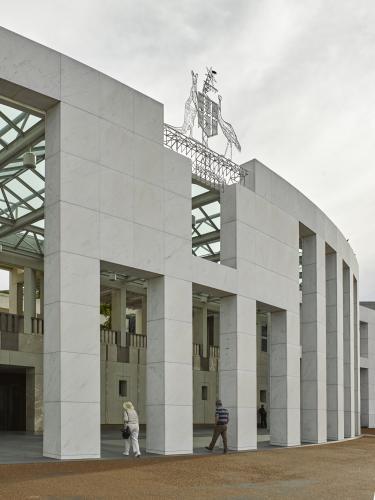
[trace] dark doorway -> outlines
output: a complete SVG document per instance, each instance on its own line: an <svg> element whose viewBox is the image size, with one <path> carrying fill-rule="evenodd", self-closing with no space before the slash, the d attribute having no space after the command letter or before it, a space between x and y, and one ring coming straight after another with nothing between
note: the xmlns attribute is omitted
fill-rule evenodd
<svg viewBox="0 0 375 500"><path fill-rule="evenodd" d="M0 431L26 431L26 370L14 367L0 367Z"/></svg>

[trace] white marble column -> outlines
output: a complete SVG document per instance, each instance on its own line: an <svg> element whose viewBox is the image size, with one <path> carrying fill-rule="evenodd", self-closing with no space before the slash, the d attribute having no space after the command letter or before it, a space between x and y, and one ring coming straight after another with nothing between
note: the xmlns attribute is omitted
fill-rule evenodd
<svg viewBox="0 0 375 500"><path fill-rule="evenodd" d="M301 442L321 443L327 441L327 405L326 382L326 303L325 299L326 289L325 266L325 242L318 236L314 234L302 238L302 311L301 334L302 354L301 377Z"/></svg>
<svg viewBox="0 0 375 500"><path fill-rule="evenodd" d="M24 270L24 333L32 333L32 318L36 316L36 277L35 272L32 268L25 267Z"/></svg>
<svg viewBox="0 0 375 500"><path fill-rule="evenodd" d="M40 315L43 319L44 315L44 273L42 272L40 272L39 283L39 299Z"/></svg>
<svg viewBox="0 0 375 500"><path fill-rule="evenodd" d="M19 292L18 294L19 286L19 274L17 268L14 268L9 271L9 310L10 314L22 314L22 294L21 297L21 303L19 307Z"/></svg>
<svg viewBox="0 0 375 500"><path fill-rule="evenodd" d="M135 313L136 317L136 334L140 335L142 334L143 326L143 318L142 309L137 309Z"/></svg>
<svg viewBox="0 0 375 500"><path fill-rule="evenodd" d="M368 384L368 428L375 428L375 322L373 322L368 324Z"/></svg>
<svg viewBox="0 0 375 500"><path fill-rule="evenodd" d="M147 335L147 296L145 295L143 296L142 297L142 333L143 335Z"/></svg>
<svg viewBox="0 0 375 500"><path fill-rule="evenodd" d="M272 445L289 446L295 446L300 444L300 368L301 350L299 340L299 315L286 311L271 312L270 336L269 340L270 348L270 396L269 403L270 441Z"/></svg>
<svg viewBox="0 0 375 500"><path fill-rule="evenodd" d="M192 392L192 283L186 281L165 276L148 280L147 314L148 321L147 346L146 391L146 447L148 452L166 455L171 454L191 454L193 449Z"/></svg>
<svg viewBox="0 0 375 500"><path fill-rule="evenodd" d="M111 329L120 332L120 345L125 347L126 343L126 286L122 286L118 289L113 289L111 293Z"/></svg>
<svg viewBox="0 0 375 500"><path fill-rule="evenodd" d="M353 325L354 347L354 401L355 423L354 421L355 429L354 431L357 436L361 434L360 413L360 344L359 325L358 300L358 296L357 281L353 275Z"/></svg>
<svg viewBox="0 0 375 500"><path fill-rule="evenodd" d="M257 422L256 393L257 383L256 360L256 301L238 295L221 298L220 307L220 352L219 375L220 395L223 405L230 411L230 422L228 428L228 448L234 450L248 450L257 448Z"/></svg>
<svg viewBox="0 0 375 500"><path fill-rule="evenodd" d="M352 274L349 268L344 263L343 272L343 318L344 340L344 437L355 437L355 405L354 382L354 359L353 304L353 283Z"/></svg>
<svg viewBox="0 0 375 500"><path fill-rule="evenodd" d="M44 269L45 273L44 391L44 419L43 452L44 456L62 459L99 458L100 453L100 281L98 196L99 188L96 173L98 157L98 118L78 108L61 103L49 109L46 119L46 172L45 249ZM82 186L83 169L87 186Z"/></svg>
<svg viewBox="0 0 375 500"><path fill-rule="evenodd" d="M344 438L344 371L343 348L343 309L342 260L338 257L337 253L333 252L326 255L326 310L327 344L327 438L331 440L338 440Z"/></svg>
<svg viewBox="0 0 375 500"><path fill-rule="evenodd" d="M202 341L203 357L208 357L208 339L207 318L207 303L203 303L202 306L202 319Z"/></svg>

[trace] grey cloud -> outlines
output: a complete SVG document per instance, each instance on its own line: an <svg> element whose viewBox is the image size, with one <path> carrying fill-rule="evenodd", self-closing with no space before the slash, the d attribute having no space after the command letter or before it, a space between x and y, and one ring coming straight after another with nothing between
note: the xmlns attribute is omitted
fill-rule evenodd
<svg viewBox="0 0 375 500"><path fill-rule="evenodd" d="M375 261L372 249L375 243L373 190L374 186L373 170L375 123L374 112L375 10L373 0L243 0L212 0L208 3L197 0L143 0L131 1L110 0L104 3L97 0L18 2L14 4L0 0L2 25L52 47L101 70L148 94L164 103L166 121L177 124L182 120L184 100L189 90L191 68L203 75L206 65L213 65L218 72L218 84L223 97L223 112L235 128L243 146L243 153L235 158L240 163L256 157L296 186L325 211L349 239L358 257L361 268L360 298L369 300L375 298Z"/></svg>

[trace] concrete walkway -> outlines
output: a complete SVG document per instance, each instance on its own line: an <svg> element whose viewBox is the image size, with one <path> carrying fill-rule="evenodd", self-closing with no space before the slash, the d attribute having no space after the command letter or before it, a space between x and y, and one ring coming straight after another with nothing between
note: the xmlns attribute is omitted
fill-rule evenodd
<svg viewBox="0 0 375 500"><path fill-rule="evenodd" d="M43 457L43 439L41 434L35 434L24 432L0 432L0 464L22 463L53 462L56 460ZM120 425L118 428L102 429L101 438L101 459L108 459L125 458L122 454L124 445L120 432ZM205 448L209 443L211 438L211 430L208 428L198 428L194 430L193 446L195 455L210 454ZM261 433L258 437L258 447L263 449L267 447L272 448L269 444L269 436ZM141 430L139 441L142 454L145 455L146 439L145 432ZM216 447L216 454L221 452L220 446ZM157 456L152 454L146 454L151 457Z"/></svg>

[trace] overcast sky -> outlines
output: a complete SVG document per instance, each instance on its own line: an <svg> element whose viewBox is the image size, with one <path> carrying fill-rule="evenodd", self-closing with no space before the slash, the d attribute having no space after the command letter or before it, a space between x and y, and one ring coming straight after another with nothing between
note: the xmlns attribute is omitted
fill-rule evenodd
<svg viewBox="0 0 375 500"><path fill-rule="evenodd" d="M166 122L178 125L182 123L184 102L189 91L191 68L203 76L206 66L213 66L218 73L218 86L223 99L223 117L235 127L243 152L233 158L239 164L255 157L293 184L312 200L338 225L356 252L360 266L360 300L375 300L375 198L374 194L375 180L374 166L375 150L375 0L193 0L38 0L0 1L1 25L77 59L110 75L164 103Z"/></svg>

